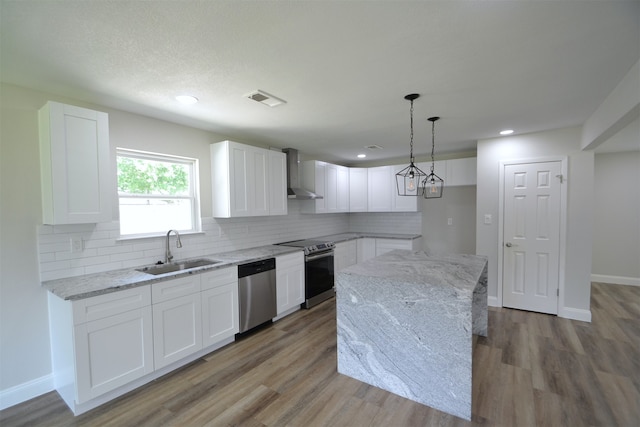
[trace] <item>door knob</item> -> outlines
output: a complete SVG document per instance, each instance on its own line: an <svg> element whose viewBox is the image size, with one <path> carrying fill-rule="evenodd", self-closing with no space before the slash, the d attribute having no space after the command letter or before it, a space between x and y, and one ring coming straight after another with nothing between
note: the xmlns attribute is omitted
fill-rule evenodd
<svg viewBox="0 0 640 427"><path fill-rule="evenodd" d="M507 247L512 247L513 245L512 243L508 242L504 245Z"/></svg>

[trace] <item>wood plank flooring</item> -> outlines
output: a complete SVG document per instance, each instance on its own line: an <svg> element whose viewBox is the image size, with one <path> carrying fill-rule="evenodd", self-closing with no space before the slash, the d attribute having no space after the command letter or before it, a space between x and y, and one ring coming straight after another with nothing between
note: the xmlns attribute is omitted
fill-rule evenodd
<svg viewBox="0 0 640 427"><path fill-rule="evenodd" d="M640 426L640 287L593 283L592 288L592 323L578 322L547 315L508 309L489 309L489 337L474 337L473 420L468 422L338 374L336 368L335 301L331 300L309 310L303 310L97 409L75 418L55 391L0 412L1 426L370 426Z"/></svg>

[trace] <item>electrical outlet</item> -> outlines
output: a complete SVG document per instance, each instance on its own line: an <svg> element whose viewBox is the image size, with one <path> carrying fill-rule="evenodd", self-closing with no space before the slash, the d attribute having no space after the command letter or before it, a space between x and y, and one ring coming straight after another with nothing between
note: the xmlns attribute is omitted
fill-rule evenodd
<svg viewBox="0 0 640 427"><path fill-rule="evenodd" d="M450 225L454 224L453 223L453 222L452 218L448 218L447 220L447 224Z"/></svg>
<svg viewBox="0 0 640 427"><path fill-rule="evenodd" d="M82 252L84 248L83 241L81 237L71 237L70 240L70 252L73 253L77 253Z"/></svg>

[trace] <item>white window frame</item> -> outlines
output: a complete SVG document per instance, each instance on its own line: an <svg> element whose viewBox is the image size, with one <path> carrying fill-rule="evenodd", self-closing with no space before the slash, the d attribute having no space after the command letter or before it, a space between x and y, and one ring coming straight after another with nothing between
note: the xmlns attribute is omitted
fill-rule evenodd
<svg viewBox="0 0 640 427"><path fill-rule="evenodd" d="M180 156L129 149L116 147L116 178L117 176L117 157L124 157L184 165L188 166L190 170L189 194L177 196L121 193L118 190L118 208L120 205L120 197L131 198L152 199L167 200L165 199L187 200L191 201L191 222L193 226L191 229L177 229L180 233L184 234L201 232L202 228L201 223L199 185L199 164L198 159ZM165 235L168 230L164 230L155 232L122 234L120 226L120 239L130 239L161 236Z"/></svg>

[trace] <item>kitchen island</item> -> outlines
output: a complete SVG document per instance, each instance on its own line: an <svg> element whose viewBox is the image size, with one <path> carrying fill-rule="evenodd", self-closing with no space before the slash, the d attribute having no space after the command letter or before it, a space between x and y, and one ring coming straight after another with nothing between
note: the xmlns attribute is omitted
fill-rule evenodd
<svg viewBox="0 0 640 427"><path fill-rule="evenodd" d="M487 260L483 257L471 255L452 255L430 256L421 251L394 250L388 253L350 267L339 273L336 280L337 312L338 372L369 384L467 420L471 420L472 382L472 334L487 336Z"/></svg>

